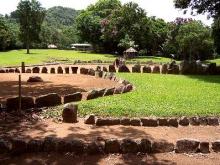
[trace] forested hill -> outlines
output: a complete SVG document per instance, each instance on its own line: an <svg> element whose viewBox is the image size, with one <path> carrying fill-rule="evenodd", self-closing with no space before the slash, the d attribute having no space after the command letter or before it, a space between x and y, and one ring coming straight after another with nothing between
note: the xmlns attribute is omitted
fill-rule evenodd
<svg viewBox="0 0 220 165"><path fill-rule="evenodd" d="M61 28L63 26L71 26L75 23L75 19L79 13L81 11L70 8L58 6L54 6L56 7L49 8L47 11L46 15L45 20L49 26L58 27L56 28Z"/></svg>

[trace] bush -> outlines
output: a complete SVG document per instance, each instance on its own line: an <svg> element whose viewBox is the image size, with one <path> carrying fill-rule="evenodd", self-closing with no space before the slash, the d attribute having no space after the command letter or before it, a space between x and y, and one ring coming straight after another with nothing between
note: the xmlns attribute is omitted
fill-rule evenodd
<svg viewBox="0 0 220 165"><path fill-rule="evenodd" d="M147 56L147 49L143 49L139 51L139 56Z"/></svg>

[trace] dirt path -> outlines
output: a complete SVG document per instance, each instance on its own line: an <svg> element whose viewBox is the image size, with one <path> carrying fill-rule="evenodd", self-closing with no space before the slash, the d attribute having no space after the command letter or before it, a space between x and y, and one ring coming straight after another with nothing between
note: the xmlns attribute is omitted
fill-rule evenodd
<svg viewBox="0 0 220 165"><path fill-rule="evenodd" d="M22 74L22 91L23 95L36 97L37 96L50 93L57 93L61 95L71 94L77 92L85 92L95 88L109 88L114 87L119 85L117 83L112 81L99 78L95 78L94 76L81 75L77 74L68 74L60 75L54 74L56 75L50 74ZM10 97L17 96L18 90L18 74L0 74L0 103L5 101L6 98ZM45 81L42 83L27 83L28 78L33 75L37 75L41 77Z"/></svg>

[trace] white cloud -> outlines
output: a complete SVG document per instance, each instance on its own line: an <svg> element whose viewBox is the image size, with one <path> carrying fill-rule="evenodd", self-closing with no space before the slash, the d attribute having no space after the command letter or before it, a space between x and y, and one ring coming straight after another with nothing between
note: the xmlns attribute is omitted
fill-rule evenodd
<svg viewBox="0 0 220 165"><path fill-rule="evenodd" d="M132 0L132 1L139 4L140 6L141 7L145 9L149 16L155 16L159 18L162 18L167 21L171 21L175 20L176 17L182 17L186 18L190 17L203 22L208 25L211 25L212 21L213 20L208 20L206 15L191 16L190 14L185 15L182 13L184 12L174 8L173 4L173 0ZM85 9L89 4L93 4L98 0L39 0L42 4L43 6L47 8L55 6L62 6L69 7L77 9ZM4 1L6 0L0 0L0 13L3 14L10 13L10 12L15 10L17 5L20 0L10 0ZM131 0L120 0L122 1L122 3L130 2Z"/></svg>

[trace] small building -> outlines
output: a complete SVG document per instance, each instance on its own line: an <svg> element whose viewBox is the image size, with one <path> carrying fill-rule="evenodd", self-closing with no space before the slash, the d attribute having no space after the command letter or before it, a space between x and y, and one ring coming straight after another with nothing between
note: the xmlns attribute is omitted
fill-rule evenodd
<svg viewBox="0 0 220 165"><path fill-rule="evenodd" d="M92 50L92 45L90 44L80 44L76 43L78 44L71 44L71 49L72 49L80 51L87 51Z"/></svg>
<svg viewBox="0 0 220 165"><path fill-rule="evenodd" d="M49 47L47 48L52 49L57 49L57 46L53 44L51 44L47 46Z"/></svg>
<svg viewBox="0 0 220 165"><path fill-rule="evenodd" d="M124 51L123 55L125 59L135 58L138 54L138 51L131 47L130 48L125 51Z"/></svg>

